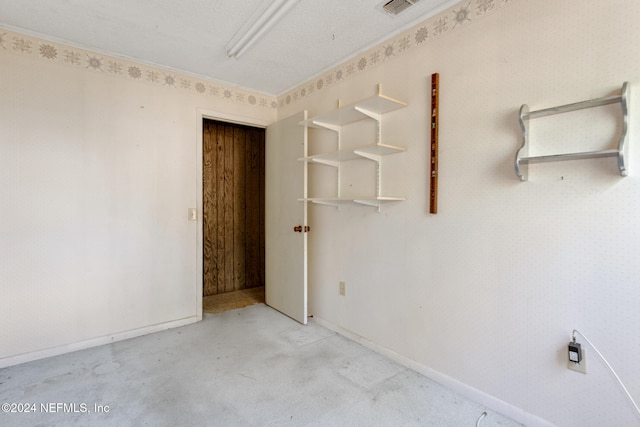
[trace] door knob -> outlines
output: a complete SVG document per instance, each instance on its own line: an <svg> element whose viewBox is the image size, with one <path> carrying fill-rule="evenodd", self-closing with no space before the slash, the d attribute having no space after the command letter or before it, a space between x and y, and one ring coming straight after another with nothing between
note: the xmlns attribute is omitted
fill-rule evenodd
<svg viewBox="0 0 640 427"><path fill-rule="evenodd" d="M303 228L303 227L299 225L300 226L294 226L293 229L294 232L302 232Z"/></svg>

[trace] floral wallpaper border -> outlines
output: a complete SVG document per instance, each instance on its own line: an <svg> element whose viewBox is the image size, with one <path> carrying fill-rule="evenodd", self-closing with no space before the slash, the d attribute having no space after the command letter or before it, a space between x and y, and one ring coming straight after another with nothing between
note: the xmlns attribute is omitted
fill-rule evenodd
<svg viewBox="0 0 640 427"><path fill-rule="evenodd" d="M124 78L193 92L231 102L244 104L258 108L277 109L298 101L314 93L346 80L389 60L459 29L504 6L515 2L518 0L463 0L456 5L367 51L362 53L327 72L277 97L252 92L215 82L193 77L176 72L146 65L16 33L0 28L0 53L13 53L33 56L44 61L61 63L93 72L106 73Z"/></svg>
<svg viewBox="0 0 640 427"><path fill-rule="evenodd" d="M504 6L513 3L518 0L464 0L459 3L429 19L367 51L362 53L327 72L278 97L278 106L283 107L291 104L316 92L346 80L389 60L420 46L459 29Z"/></svg>
<svg viewBox="0 0 640 427"><path fill-rule="evenodd" d="M49 41L27 36L0 28L0 53L13 53L21 55L29 55L44 61L60 63L92 72L104 73L127 79L188 91L225 100L231 102L245 104L259 108L278 109L277 97L246 91L230 86L185 75L172 71L141 64Z"/></svg>

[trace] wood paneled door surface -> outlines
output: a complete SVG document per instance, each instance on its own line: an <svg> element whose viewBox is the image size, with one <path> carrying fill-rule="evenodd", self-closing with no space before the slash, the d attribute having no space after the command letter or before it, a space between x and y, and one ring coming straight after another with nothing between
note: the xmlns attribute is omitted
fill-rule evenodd
<svg viewBox="0 0 640 427"><path fill-rule="evenodd" d="M264 193L265 178L265 129L256 128L204 119L203 127L203 296L206 296L265 285Z"/></svg>

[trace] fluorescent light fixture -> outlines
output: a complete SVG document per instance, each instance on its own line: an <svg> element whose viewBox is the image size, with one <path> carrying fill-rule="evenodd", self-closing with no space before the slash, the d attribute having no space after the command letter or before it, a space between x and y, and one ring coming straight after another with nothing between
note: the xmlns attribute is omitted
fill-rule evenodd
<svg viewBox="0 0 640 427"><path fill-rule="evenodd" d="M237 58L241 56L246 50L262 36L278 21L295 5L300 1L298 0L273 0L265 3L260 9L258 9L229 42L226 47L227 56Z"/></svg>

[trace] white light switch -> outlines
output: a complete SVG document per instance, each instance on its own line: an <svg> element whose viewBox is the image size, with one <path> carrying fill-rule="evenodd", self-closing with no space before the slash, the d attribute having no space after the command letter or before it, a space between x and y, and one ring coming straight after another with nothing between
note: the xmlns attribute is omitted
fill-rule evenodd
<svg viewBox="0 0 640 427"><path fill-rule="evenodd" d="M188 217L189 221L196 221L197 219L197 208L189 208L188 211Z"/></svg>

